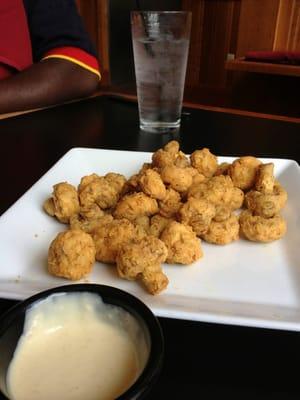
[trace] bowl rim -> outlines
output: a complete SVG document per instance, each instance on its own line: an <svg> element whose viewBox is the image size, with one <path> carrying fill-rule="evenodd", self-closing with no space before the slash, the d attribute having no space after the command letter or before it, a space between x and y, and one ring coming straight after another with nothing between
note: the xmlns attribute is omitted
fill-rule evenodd
<svg viewBox="0 0 300 400"><path fill-rule="evenodd" d="M149 357L143 371L136 381L125 392L114 400L124 400L135 399L149 391L151 384L155 382L162 367L164 352L164 339L162 330L158 320L149 307L138 298L130 293L115 287L93 283L79 283L77 284L68 284L55 287L39 292L17 303L0 316L0 338L5 331L11 326L17 316L21 313L25 315L26 309L36 302L56 293L81 292L86 292L98 294L105 303L121 307L135 317L143 321L148 330L150 341L150 348Z"/></svg>

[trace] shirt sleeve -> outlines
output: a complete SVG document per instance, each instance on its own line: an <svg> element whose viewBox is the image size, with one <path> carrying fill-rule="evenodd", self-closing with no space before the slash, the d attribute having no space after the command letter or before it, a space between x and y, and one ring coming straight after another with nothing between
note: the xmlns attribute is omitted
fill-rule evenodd
<svg viewBox="0 0 300 400"><path fill-rule="evenodd" d="M33 60L36 62L49 58L61 58L74 63L98 75L100 79L99 65L94 47L85 29L81 18L78 13L74 0L24 0L24 3L27 16L32 46Z"/></svg>

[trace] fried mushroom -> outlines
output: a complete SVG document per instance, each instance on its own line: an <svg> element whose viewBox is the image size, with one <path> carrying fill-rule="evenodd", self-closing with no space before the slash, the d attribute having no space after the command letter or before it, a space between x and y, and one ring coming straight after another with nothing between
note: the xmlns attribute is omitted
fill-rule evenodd
<svg viewBox="0 0 300 400"><path fill-rule="evenodd" d="M79 214L75 214L77 215L73 215L70 219L70 228L73 229L79 229L87 233L91 234L102 225L108 224L109 223L113 221L113 217L112 216L108 214L98 217L96 217L92 219L87 219L83 217Z"/></svg>
<svg viewBox="0 0 300 400"><path fill-rule="evenodd" d="M196 199L192 197L181 207L178 213L178 217L180 222L187 225L191 226L194 232L199 236L207 231L212 219L216 215L216 210L214 205L203 198L201 199Z"/></svg>
<svg viewBox="0 0 300 400"><path fill-rule="evenodd" d="M161 292L167 287L169 282L168 278L164 273L161 268L161 264L153 264L145 269L141 275L141 280L149 293L153 295L159 294Z"/></svg>
<svg viewBox="0 0 300 400"><path fill-rule="evenodd" d="M78 188L79 197L81 206L86 207L90 207L95 203L102 209L107 209L115 206L119 198L119 194L117 190L116 191L116 186L111 184L108 180L95 174L91 174L93 175L83 177Z"/></svg>
<svg viewBox="0 0 300 400"><path fill-rule="evenodd" d="M213 219L213 220L217 222L221 222L227 220L231 215L231 211L232 211L230 207L226 206L217 206L216 209L216 213Z"/></svg>
<svg viewBox="0 0 300 400"><path fill-rule="evenodd" d="M214 174L214 176L225 175L227 175L230 164L231 163L224 162L220 164L219 164Z"/></svg>
<svg viewBox="0 0 300 400"><path fill-rule="evenodd" d="M159 201L158 200L159 214L164 217L169 218L173 217L177 213L181 206L182 205L181 200L180 194L172 188L168 188L166 191L166 194L163 200Z"/></svg>
<svg viewBox="0 0 300 400"><path fill-rule="evenodd" d="M179 151L174 162L174 165L178 167L183 168L190 167L190 163L188 157L181 151Z"/></svg>
<svg viewBox="0 0 300 400"><path fill-rule="evenodd" d="M215 221L217 220L212 221L206 233L201 236L206 242L215 244L222 245L228 244L239 239L239 226L238 217L232 213L229 218L223 220Z"/></svg>
<svg viewBox="0 0 300 400"><path fill-rule="evenodd" d="M79 213L80 206L79 202L78 195L76 188L70 184L66 182L62 182L53 186L53 190L52 197L46 200L44 204L44 209L49 215L54 216L62 223L69 223L70 217L75 214Z"/></svg>
<svg viewBox="0 0 300 400"><path fill-rule="evenodd" d="M153 153L152 158L152 165L160 169L166 166L170 165L174 165L178 167L183 168L189 165L189 160L183 152L179 150L179 143L174 140L169 142L162 148Z"/></svg>
<svg viewBox="0 0 300 400"><path fill-rule="evenodd" d="M228 173L233 181L233 185L245 191L250 189L254 186L256 178L257 170L261 162L261 161L256 158L252 156L245 156L235 160L228 168Z"/></svg>
<svg viewBox="0 0 300 400"><path fill-rule="evenodd" d="M147 233L149 233L150 229L150 217L144 215L137 217L133 222L134 224L142 229Z"/></svg>
<svg viewBox="0 0 300 400"><path fill-rule="evenodd" d="M48 253L48 272L53 275L73 280L78 280L82 278L86 275L91 272L95 259L95 245L90 235L80 230L68 230L58 234L51 244Z"/></svg>
<svg viewBox="0 0 300 400"><path fill-rule="evenodd" d="M205 182L196 185L192 185L188 191L188 198L192 197L197 198L204 198L208 201L216 206L221 205L225 205L229 204L232 200L234 187L231 178L228 176L221 175L219 176L215 176Z"/></svg>
<svg viewBox="0 0 300 400"><path fill-rule="evenodd" d="M141 192L135 193L127 195L120 199L115 209L114 214L114 218L126 218L129 220L133 221L137 218L141 216L150 216L156 214L158 211L158 205L156 200L152 198Z"/></svg>
<svg viewBox="0 0 300 400"><path fill-rule="evenodd" d="M153 198L158 200L162 200L165 198L166 194L166 188L163 182L159 173L152 169L147 169L140 177L139 179L139 183L142 191L146 194Z"/></svg>
<svg viewBox="0 0 300 400"><path fill-rule="evenodd" d="M257 171L257 175L255 185L255 189L260 192L264 194L269 194L273 193L274 189L275 180L274 173L274 164L272 163L266 163L268 164L263 164L258 167Z"/></svg>
<svg viewBox="0 0 300 400"><path fill-rule="evenodd" d="M122 175L118 173L116 173L110 172L105 175L104 178L109 184L113 186L115 190L119 193L121 193L126 182L126 178Z"/></svg>
<svg viewBox="0 0 300 400"><path fill-rule="evenodd" d="M280 212L281 209L285 206L287 199L287 193L278 182L275 182L272 193L266 194L262 193L258 191L254 190L249 191L245 196L245 205L254 215L258 215L265 218L269 218L273 217Z"/></svg>
<svg viewBox="0 0 300 400"><path fill-rule="evenodd" d="M91 220L103 217L105 214L105 212L95 203L91 204L93 205L88 206L84 206L80 207L79 213L82 218L86 220Z"/></svg>
<svg viewBox="0 0 300 400"><path fill-rule="evenodd" d="M168 284L168 279L162 270L161 263L166 260L168 252L164 243L160 240L152 236L147 236L138 241L134 241L126 244L121 248L116 259L119 276L125 279L131 280L140 279L146 287L149 293L154 294L160 293Z"/></svg>
<svg viewBox="0 0 300 400"><path fill-rule="evenodd" d="M160 238L165 244L168 250L168 254L167 261L169 263L190 264L194 262L203 256L200 239L198 239L195 233L190 226L185 225L175 221L174 221L167 225L167 227L163 231Z"/></svg>
<svg viewBox="0 0 300 400"><path fill-rule="evenodd" d="M126 219L121 219L117 220L114 220L106 224L102 224L96 229L91 233L93 239L95 244L96 250L96 260L106 263L115 263L117 255L120 250L124 244L138 238L145 236L145 232L137 227Z"/></svg>
<svg viewBox="0 0 300 400"><path fill-rule="evenodd" d="M240 189L236 187L233 187L231 193L232 194L231 197L230 202L229 200L228 205L232 211L236 210L242 207L244 202L244 196L245 198L244 192Z"/></svg>
<svg viewBox="0 0 300 400"><path fill-rule="evenodd" d="M173 189L179 192L186 192L192 184L193 180L192 176L191 175L187 168L183 168L177 167L174 165L168 165L161 169L161 177L164 183L168 185Z"/></svg>
<svg viewBox="0 0 300 400"><path fill-rule="evenodd" d="M153 153L152 158L152 164L153 166L158 168L162 168L169 165L173 165L176 159L176 153L178 153L173 151L162 149L160 149ZM178 148L179 150L179 146L178 144Z"/></svg>
<svg viewBox="0 0 300 400"><path fill-rule="evenodd" d="M149 231L150 234L154 236L159 238L161 234L166 227L170 222L175 221L171 218L167 218L162 216L158 214L155 214L151 219Z"/></svg>
<svg viewBox="0 0 300 400"><path fill-rule="evenodd" d="M218 167L217 158L216 156L212 154L208 148L202 148L204 149L194 151L191 155L190 157L191 161L191 165L198 170L198 172L202 174L206 177L212 177L215 173Z"/></svg>
<svg viewBox="0 0 300 400"><path fill-rule="evenodd" d="M241 230L245 237L251 241L268 243L277 240L281 238L285 235L287 228L285 221L281 215L276 215L271 218L266 218L259 216L254 215L250 210L244 210L241 214L239 219L240 223Z"/></svg>

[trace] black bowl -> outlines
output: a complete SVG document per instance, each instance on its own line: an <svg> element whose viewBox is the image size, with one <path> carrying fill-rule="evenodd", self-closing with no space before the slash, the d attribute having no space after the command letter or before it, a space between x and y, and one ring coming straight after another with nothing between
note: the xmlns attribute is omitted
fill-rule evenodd
<svg viewBox="0 0 300 400"><path fill-rule="evenodd" d="M108 286L93 284L72 284L53 288L39 293L17 304L7 311L0 319L0 387L6 395L6 376L9 364L12 359L15 350L19 339L23 331L26 311L35 302L46 298L50 295L60 292L88 292L98 294L105 303L121 307L134 316L137 320L142 322L149 335L150 347L149 358L143 371L136 381L127 391L117 398L117 400L132 400L144 398L155 382L160 372L162 366L164 349L164 342L161 328L157 319L147 306L134 296L122 290Z"/></svg>

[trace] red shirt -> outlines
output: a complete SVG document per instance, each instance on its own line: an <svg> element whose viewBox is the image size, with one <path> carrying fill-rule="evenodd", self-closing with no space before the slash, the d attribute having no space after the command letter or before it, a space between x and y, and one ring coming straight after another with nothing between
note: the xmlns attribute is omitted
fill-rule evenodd
<svg viewBox="0 0 300 400"><path fill-rule="evenodd" d="M98 61L92 45L87 35L76 9L75 2L71 0L0 0L0 79L6 78L29 67L33 62L37 62L48 58L61 58L73 62L86 69L96 74L100 77Z"/></svg>

